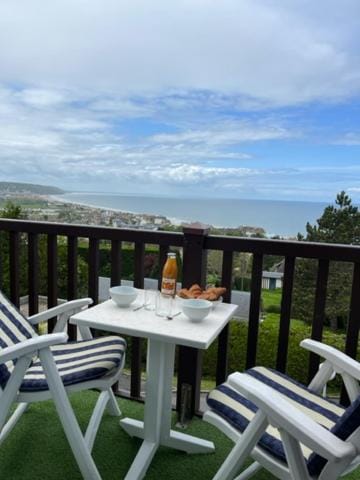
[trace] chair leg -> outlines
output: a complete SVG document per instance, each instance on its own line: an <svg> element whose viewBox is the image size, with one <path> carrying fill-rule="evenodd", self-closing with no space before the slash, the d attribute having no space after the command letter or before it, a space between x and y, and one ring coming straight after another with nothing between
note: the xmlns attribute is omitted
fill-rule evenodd
<svg viewBox="0 0 360 480"><path fill-rule="evenodd" d="M93 460L89 449L86 443L81 431L60 377L50 349L44 349L39 352L40 358L46 377L59 417L72 450L81 472L85 480L101 480L101 477Z"/></svg>
<svg viewBox="0 0 360 480"><path fill-rule="evenodd" d="M107 390L101 392L98 399L92 415L87 428L85 436L85 441L87 444L90 451L92 451L97 432L106 406L111 416L121 416L121 412L116 401L115 397L111 388Z"/></svg>
<svg viewBox="0 0 360 480"><path fill-rule="evenodd" d="M115 396L113 390L110 388L107 390L109 394L109 399L107 404L107 408L108 412L111 416L121 416L121 414L122 414Z"/></svg>
<svg viewBox="0 0 360 480"><path fill-rule="evenodd" d="M107 390L101 392L98 399L93 412L86 431L85 437L85 441L88 447L90 452L92 451L96 435L105 409L108 403L109 399L109 393Z"/></svg>
<svg viewBox="0 0 360 480"><path fill-rule="evenodd" d="M19 404L2 429L0 435L0 444L2 444L13 429L22 415L25 411L27 409L28 405L27 403L19 403Z"/></svg>
<svg viewBox="0 0 360 480"><path fill-rule="evenodd" d="M254 417L247 427L244 431L241 437L235 445L230 453L212 480L229 480L233 479L261 437L268 426L268 422L266 417L262 411L258 410Z"/></svg>
<svg viewBox="0 0 360 480"><path fill-rule="evenodd" d="M249 479L259 471L263 467L257 462L255 461L238 476L233 480L247 480Z"/></svg>

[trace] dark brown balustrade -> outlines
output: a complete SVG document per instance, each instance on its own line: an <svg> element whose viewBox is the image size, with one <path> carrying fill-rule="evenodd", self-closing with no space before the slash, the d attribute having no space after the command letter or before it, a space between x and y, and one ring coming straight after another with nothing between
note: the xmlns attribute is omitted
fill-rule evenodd
<svg viewBox="0 0 360 480"><path fill-rule="evenodd" d="M246 366L250 367L256 364L257 353L263 260L266 255L276 255L285 258L285 263L276 365L279 370L286 371L290 330L290 323L295 264L297 258L318 259L318 270L315 288L315 300L312 319L312 339L321 340L325 315L329 263L335 261L348 262L354 265L352 290L345 350L351 357L356 357L360 320L360 247L352 246L291 241L259 239L208 235L208 231L200 225L184 228L183 233L178 233L114 228L5 219L0 219L0 234L8 237L8 260L10 279L9 294L13 302L18 305L20 298L20 267L21 245L26 244L28 294L30 315L38 311L39 275L47 275L47 295L49 307L56 304L58 296L58 258L59 238L67 247L67 299L78 298L78 285L77 270L78 260L77 249L79 239L88 239L88 295L98 302L99 254L99 245L101 241L111 242L111 285L117 285L122 279L122 244L130 242L134 248L133 278L135 287L143 288L144 282L144 253L146 244L158 246L159 269L160 273L170 247L176 247L182 249L183 269L181 276L184 286L197 282L205 287L207 250L222 251L222 283L228 290L224 301L230 301L230 294L233 278L233 268L234 252L245 252L253 255L248 335L246 357ZM178 353L178 392L184 383L192 385L192 412L198 410L201 373L201 353L193 349L181 347ZM141 358L141 340L133 337L131 344L131 398L140 398ZM216 380L219 384L226 378L229 352L229 326L219 335L216 374ZM39 238L44 235L47 239L47 272L39 272ZM319 359L311 354L309 365L309 374L313 374L319 366ZM72 339L76 333L71 327L69 333ZM0 252L0 257L4 263L4 252ZM49 330L53 327L50 321Z"/></svg>

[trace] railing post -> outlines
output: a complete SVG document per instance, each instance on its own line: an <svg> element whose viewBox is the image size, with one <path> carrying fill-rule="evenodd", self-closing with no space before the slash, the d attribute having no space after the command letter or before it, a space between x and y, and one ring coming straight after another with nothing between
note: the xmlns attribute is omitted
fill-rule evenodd
<svg viewBox="0 0 360 480"><path fill-rule="evenodd" d="M189 288L192 284L196 283L205 288L206 278L206 268L207 252L204 248L205 237L208 235L209 228L203 224L196 223L185 226L183 230L184 235L182 284L184 288ZM181 408L181 394L183 385L190 385L191 389L190 404L190 412L191 416L199 409L200 391L202 360L202 352L198 349L182 346L179 348L178 361L177 410L179 413Z"/></svg>

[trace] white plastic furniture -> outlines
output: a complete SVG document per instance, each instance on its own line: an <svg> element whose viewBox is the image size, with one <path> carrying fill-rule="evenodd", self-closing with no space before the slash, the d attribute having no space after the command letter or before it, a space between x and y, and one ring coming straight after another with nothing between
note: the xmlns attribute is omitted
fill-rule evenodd
<svg viewBox="0 0 360 480"><path fill-rule="evenodd" d="M203 349L207 349L231 318L237 306L229 304L220 304L201 323L193 323L182 314L175 317L171 320L156 316L155 312L142 309L134 311L135 308L143 303L143 291L139 296L136 301L127 309L117 307L113 301L109 300L88 310L80 312L72 317L71 322L82 328L89 327L148 339L148 358L145 409L143 422L128 418L120 420L121 426L132 436L144 439L142 445L127 475L125 480L137 480L143 478L157 449L161 445L184 451L188 453L204 453L214 451L214 443L171 430L171 418L172 382L174 367L175 345L181 345Z"/></svg>
<svg viewBox="0 0 360 480"><path fill-rule="evenodd" d="M258 407L258 411L242 433L210 408L204 415L204 420L214 425L234 441L235 445L213 480L246 480L253 476L259 469L264 468L281 480L334 480L354 470L360 463L360 428L356 429L346 440L342 440L311 418L276 390L247 374L234 373L228 377L226 384ZM321 394L324 387L334 373L340 374L344 381L350 400L359 402L360 364L340 351L316 341L308 339L301 342L301 346L323 357L325 361L308 387L317 394ZM279 430L286 456L287 464L278 460L258 445L259 440L270 425ZM310 476L304 458L301 445L320 455L328 461L318 476ZM250 455L255 461L238 476L237 475L245 461Z"/></svg>
<svg viewBox="0 0 360 480"><path fill-rule="evenodd" d="M0 444L5 440L30 403L46 400L53 399L61 422L74 455L84 479L89 480L102 480L92 457L91 453L97 431L104 411L107 406L111 415L120 417L121 413L112 391L111 386L119 379L125 359L125 352L120 366L115 372L101 378L64 387L51 351L51 347L67 343L68 336L64 331L70 316L82 310L92 303L91 299L87 298L68 302L32 316L27 319L30 324L35 325L52 318L57 317L58 319L53 333L34 337L8 347L0 349L0 365L16 360L15 365L4 389L0 388ZM81 431L66 393L97 388L101 391L84 437ZM23 392L19 390L28 369L31 365L36 355L39 359L48 384L48 389L41 391ZM6 423L9 410L14 401L19 404ZM81 331L84 340L92 338L89 328Z"/></svg>

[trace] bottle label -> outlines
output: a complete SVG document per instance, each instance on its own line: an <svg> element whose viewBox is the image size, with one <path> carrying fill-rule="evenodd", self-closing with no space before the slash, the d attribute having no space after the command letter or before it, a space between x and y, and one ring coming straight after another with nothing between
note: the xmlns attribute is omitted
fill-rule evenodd
<svg viewBox="0 0 360 480"><path fill-rule="evenodd" d="M176 280L174 279L163 277L162 282L161 294L162 293L168 295L173 295L175 294L176 284Z"/></svg>

